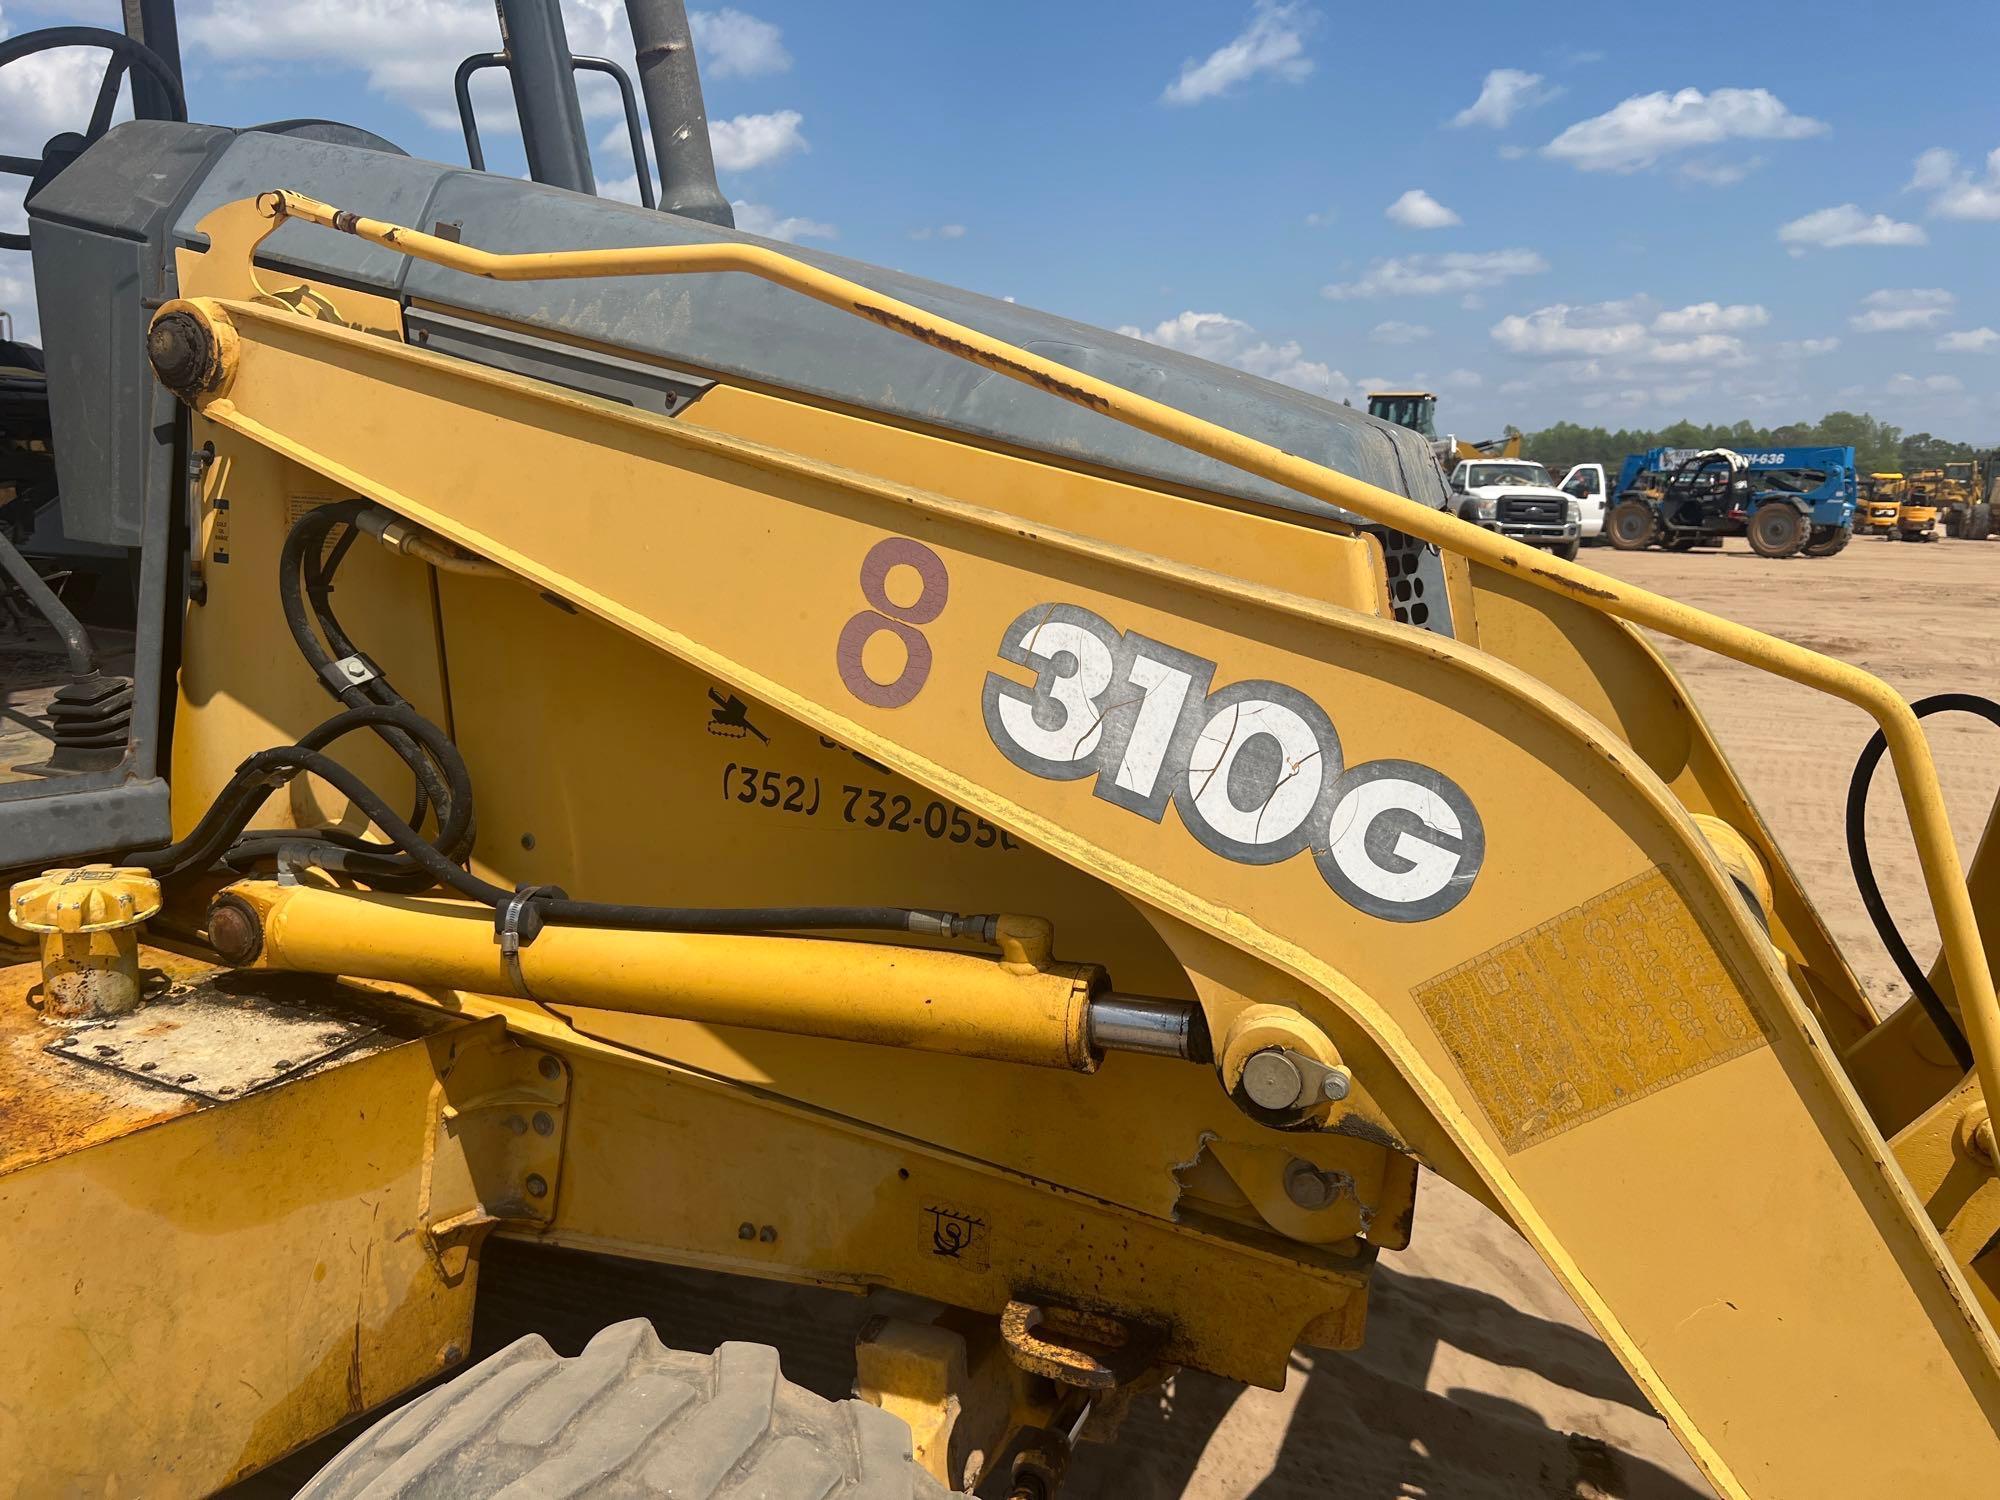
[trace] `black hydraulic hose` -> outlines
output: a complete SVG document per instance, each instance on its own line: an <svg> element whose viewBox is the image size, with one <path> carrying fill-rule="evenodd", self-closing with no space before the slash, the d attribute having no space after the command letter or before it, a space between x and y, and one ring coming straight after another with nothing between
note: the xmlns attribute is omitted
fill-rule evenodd
<svg viewBox="0 0 2000 1500"><path fill-rule="evenodd" d="M311 851L315 862L361 875L372 884L443 886L499 912L518 903L518 931L529 942L545 922L641 930L750 934L783 930L871 930L994 939L993 918L922 909L866 905L723 908L662 907L572 900L554 888L527 897L476 876L459 864L473 842L472 786L463 757L441 730L414 710L378 671L356 684L334 669L336 661L360 654L330 607L331 578L373 507L367 501L351 500L316 507L289 528L281 550L279 587L286 623L313 673L346 708L292 744L256 752L241 764L193 831L172 845L132 856L131 862L165 877L210 868L221 858L242 864L298 846ZM344 794L390 841L384 846L338 830L269 830L245 835L248 822L269 792L303 772L318 776ZM391 744L419 778L417 814L406 820L356 774L322 752L333 740L367 727ZM441 827L434 843L416 829L426 803L436 809ZM324 545L335 527L346 528L330 549Z"/></svg>
<svg viewBox="0 0 2000 1500"><path fill-rule="evenodd" d="M705 933L752 933L776 930L844 930L925 931L945 935L984 934L985 918L964 919L949 913L885 906L805 906L741 908L683 908L610 904L541 896L524 903L520 930L524 941L530 941L542 923ZM242 764L229 786L250 789L249 807L262 789L306 771L333 785L440 884L497 911L514 900L516 892L482 879L452 862L421 836L355 773L326 755L300 744L259 751ZM228 838L207 827L229 796L228 789L202 824L182 845L218 846ZM132 860L145 868L164 868L166 850Z"/></svg>
<svg viewBox="0 0 2000 1500"><path fill-rule="evenodd" d="M361 684L344 680L335 667L336 661L361 657L329 603L333 574L360 533L360 517L374 509L370 502L357 499L316 507L293 524L286 534L279 561L280 600L288 628L319 681L340 702L351 709L371 703L407 707L407 701L377 672ZM439 772L408 735L397 729L384 727L381 735L410 767L418 787L410 824L420 825L426 804L438 809L441 826L444 816L441 806L446 790ZM453 858L465 857L475 834L469 821L460 837L442 840L442 848ZM346 528L326 551L326 539L336 526ZM327 637L323 647L313 625Z"/></svg>
<svg viewBox="0 0 2000 1500"><path fill-rule="evenodd" d="M1874 874L1866 830L1866 807L1872 776L1887 747L1886 735L1879 728L1870 738L1856 762L1848 790L1845 823L1850 861L1863 904L1877 933L1911 991L1942 1036L1961 1070L1971 1071L1975 1061L1966 1036L1919 965L1886 906ZM1918 718L1945 712L1968 712L2000 727L2000 703L1975 694L1949 693L1928 697L1910 705Z"/></svg>
<svg viewBox="0 0 2000 1500"><path fill-rule="evenodd" d="M239 837L265 796L300 770L288 761L269 759L279 752L267 750L250 756L238 768L194 829L174 844L133 855L128 863L154 871L164 878L210 866ZM441 731L407 706L370 704L338 714L309 731L294 748L313 755L355 729L387 725L401 729L436 753L446 776L445 823L440 835L448 848L470 823L471 789L469 771ZM329 837L323 831L282 831L284 842L306 842ZM279 831L253 837L280 836Z"/></svg>

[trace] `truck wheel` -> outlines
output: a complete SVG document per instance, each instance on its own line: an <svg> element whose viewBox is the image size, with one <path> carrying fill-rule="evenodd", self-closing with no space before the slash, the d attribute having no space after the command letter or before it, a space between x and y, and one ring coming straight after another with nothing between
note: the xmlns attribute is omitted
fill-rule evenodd
<svg viewBox="0 0 2000 1500"><path fill-rule="evenodd" d="M299 1491L298 1500L353 1500L365 1493L443 1500L588 1495L606 1500L704 1500L720 1492L780 1500L946 1500L949 1491L914 1463L910 1430L901 1419L859 1399L833 1403L782 1379L777 1352L767 1346L725 1342L710 1356L666 1349L643 1318L606 1327L573 1359L560 1358L540 1335L527 1336L372 1426Z"/></svg>
<svg viewBox="0 0 2000 1500"><path fill-rule="evenodd" d="M1809 533L1805 518L1792 504L1779 502L1760 506L1749 519L1747 537L1754 552L1768 558L1783 558L1793 556L1804 547Z"/></svg>
<svg viewBox="0 0 2000 1500"><path fill-rule="evenodd" d="M1556 544L1550 549L1554 555L1566 561L1573 561L1577 559L1581 543L1577 538Z"/></svg>
<svg viewBox="0 0 2000 1500"><path fill-rule="evenodd" d="M1652 507L1643 500L1622 500L1612 508L1606 519L1605 533L1616 550L1643 550L1654 540L1656 518Z"/></svg>
<svg viewBox="0 0 2000 1500"><path fill-rule="evenodd" d="M1834 556L1847 546L1853 535L1851 528L1843 527L1813 527L1812 538L1803 549L1804 555L1817 558Z"/></svg>
<svg viewBox="0 0 2000 1500"><path fill-rule="evenodd" d="M1992 535L1992 506L1990 502L1979 502L1971 507L1967 516L1964 535L1969 540L1985 540Z"/></svg>

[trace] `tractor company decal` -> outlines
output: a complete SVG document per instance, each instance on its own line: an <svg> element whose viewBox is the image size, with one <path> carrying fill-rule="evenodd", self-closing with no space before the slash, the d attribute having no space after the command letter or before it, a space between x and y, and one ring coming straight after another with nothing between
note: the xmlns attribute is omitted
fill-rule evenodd
<svg viewBox="0 0 2000 1500"><path fill-rule="evenodd" d="M1345 766L1335 726L1323 708L1298 690L1277 682L1245 679L1215 688L1216 663L1134 632L1121 632L1093 612L1071 604L1047 602L1024 611L1006 630L998 655L1037 673L1032 686L989 672L982 692L985 727L998 750L1024 771L1053 780L1094 779L1094 795L1157 823L1171 802L1187 831L1211 851L1242 864L1271 865L1308 851L1330 889L1362 912L1393 921L1425 921L1452 909L1467 895L1484 859L1484 831L1478 813L1461 787L1431 768L1401 759Z"/></svg>

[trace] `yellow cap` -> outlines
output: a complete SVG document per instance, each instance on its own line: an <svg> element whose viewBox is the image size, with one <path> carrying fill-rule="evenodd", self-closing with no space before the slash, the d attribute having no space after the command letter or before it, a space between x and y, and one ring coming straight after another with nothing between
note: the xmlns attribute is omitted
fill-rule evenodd
<svg viewBox="0 0 2000 1500"><path fill-rule="evenodd" d="M160 883L144 869L97 864L78 868L49 870L40 877L16 883L11 889L9 915L17 927L36 932L88 933L136 925L158 912L162 902Z"/></svg>

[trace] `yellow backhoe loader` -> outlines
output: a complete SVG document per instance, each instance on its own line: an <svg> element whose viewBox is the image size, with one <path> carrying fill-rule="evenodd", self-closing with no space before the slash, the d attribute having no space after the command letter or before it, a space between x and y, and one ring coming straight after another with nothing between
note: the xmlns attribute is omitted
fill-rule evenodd
<svg viewBox="0 0 2000 1500"><path fill-rule="evenodd" d="M1051 1496L1073 1454L1176 1366L1276 1388L1296 1349L1359 1346L1375 1268L1411 1242L1420 1167L1471 1193L1534 1247L1724 1497L1991 1500L2000 1470L2000 1193L1988 1101L2000 1081L2000 835L1961 865L1920 720L1984 699L1905 701L1871 675L1457 520L1423 438L1303 394L1042 313L736 231L714 182L680 6L631 4L667 211L597 199L555 0L504 0L509 70L535 181L413 160L363 130L316 121L237 130L188 124L160 3L137 38L70 27L0 41L0 66L53 45L99 45L135 80L135 121L96 120L31 161L30 222L63 536L124 558L126 630L78 618L11 542L0 560L49 628L38 658L0 643L9 691L38 682L39 757L0 783L11 942L0 976L0 1332L9 1356L0 1469L19 1494L203 1495L385 1407L302 1492L318 1500L367 1495ZM1649 631L1842 699L1877 722L1849 819L1887 752L1943 944L1927 970L1894 933L1860 845L1856 867L1915 997L1881 1020ZM505 1241L845 1290L879 1299L854 1349L856 1400L833 1404L785 1382L769 1347L669 1350L646 1323L614 1323L571 1360L532 1336L465 1370L484 1259Z"/></svg>

